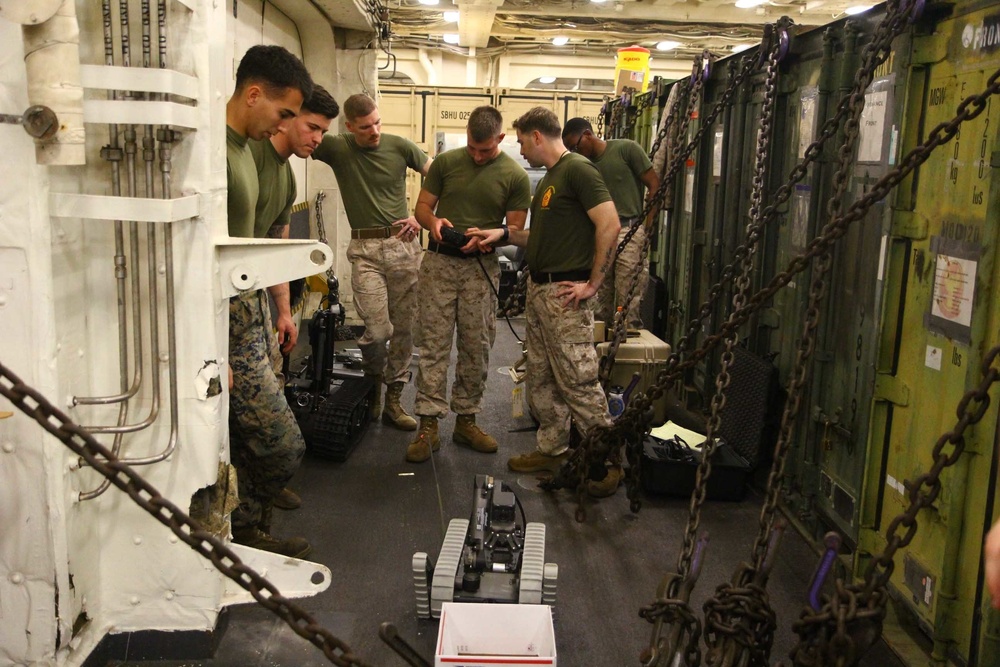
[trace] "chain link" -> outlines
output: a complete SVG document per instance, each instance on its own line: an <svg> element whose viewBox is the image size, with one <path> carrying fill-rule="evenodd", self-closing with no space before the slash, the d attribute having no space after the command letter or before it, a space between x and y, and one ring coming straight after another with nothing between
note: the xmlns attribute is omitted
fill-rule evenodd
<svg viewBox="0 0 1000 667"><path fill-rule="evenodd" d="M323 213L323 205L326 195L325 190L318 190L315 200L315 211L318 235L320 241L328 246L330 245L326 234ZM328 279L335 280L335 275L332 263L331 267L327 269L326 274Z"/></svg>
<svg viewBox="0 0 1000 667"><path fill-rule="evenodd" d="M7 367L0 363L0 393L25 414L33 418L46 430L132 499L136 503L198 553L212 562L219 571L249 592L257 602L285 621L294 632L319 647L330 662L341 667L371 667L352 653L349 646L320 625L313 616L283 596L273 584L242 562L236 553L162 495L150 484L39 393L27 385Z"/></svg>

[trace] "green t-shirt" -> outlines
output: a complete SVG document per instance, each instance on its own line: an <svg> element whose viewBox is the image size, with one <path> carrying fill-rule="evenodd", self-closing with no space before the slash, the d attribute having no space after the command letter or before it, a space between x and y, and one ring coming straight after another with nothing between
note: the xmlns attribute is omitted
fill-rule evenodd
<svg viewBox="0 0 1000 667"><path fill-rule="evenodd" d="M644 186L639 177L653 166L651 161L638 143L628 139L608 140L605 151L600 157L592 159L602 176L615 204L619 216L623 218L634 218L641 214L643 207L643 194Z"/></svg>
<svg viewBox="0 0 1000 667"><path fill-rule="evenodd" d="M254 230L255 209L258 197L258 184L257 169L246 138L227 126L227 178L228 194L227 207L229 236L252 238Z"/></svg>
<svg viewBox="0 0 1000 667"><path fill-rule="evenodd" d="M422 188L439 198L436 209L436 215L448 219L460 233L472 227L483 229L499 228L507 211L526 210L531 204L530 182L524 169L502 151L496 158L481 166L476 164L465 148L458 148L441 153L431 165Z"/></svg>
<svg viewBox="0 0 1000 667"><path fill-rule="evenodd" d="M595 165L579 154L567 153L550 169L537 185L531 208L530 231L527 248L527 263L532 270L543 272L562 272L593 268L595 248L595 228L586 211L600 204L611 201L611 197Z"/></svg>
<svg viewBox="0 0 1000 667"><path fill-rule="evenodd" d="M262 238L267 236L268 230L275 224L282 226L290 224L291 209L297 196L295 176L290 164L278 154L270 140L266 139L261 141L250 140L249 144L256 166L259 184L259 192L255 210L254 238Z"/></svg>
<svg viewBox="0 0 1000 667"><path fill-rule="evenodd" d="M405 188L406 167L419 172L428 159L425 153L410 140L394 135L382 134L379 145L374 148L363 148L358 146L352 133L327 135L312 155L313 159L321 160L331 166L337 178L350 226L354 229L385 227L408 216Z"/></svg>

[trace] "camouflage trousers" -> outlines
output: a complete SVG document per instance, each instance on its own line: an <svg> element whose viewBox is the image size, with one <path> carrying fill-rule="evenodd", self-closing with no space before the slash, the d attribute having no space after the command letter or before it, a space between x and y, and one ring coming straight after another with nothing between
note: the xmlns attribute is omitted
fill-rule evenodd
<svg viewBox="0 0 1000 667"><path fill-rule="evenodd" d="M537 284L529 280L526 302L527 385L529 405L540 425L537 435L537 450L550 455L558 455L567 449L572 421L582 433L595 426L608 426L612 423L605 394L598 381L598 359L593 340L593 312L587 303L575 310L562 307L562 299L555 296L560 287L555 283Z"/></svg>
<svg viewBox="0 0 1000 667"><path fill-rule="evenodd" d="M395 238L382 239L352 239L348 247L347 256L352 265L352 284L354 305L366 328L358 343L363 359L363 368L366 374L383 376L386 384L404 380L409 370L413 346L413 326L417 303L417 283L422 251L418 240L403 242Z"/></svg>
<svg viewBox="0 0 1000 667"><path fill-rule="evenodd" d="M453 339L457 339L457 360L450 407L455 414L474 414L480 412L489 366L489 354L495 339L497 300L482 268L484 267L495 287L499 280L499 262L496 253L481 256L482 267L477 259L452 257L428 251L421 262L419 288L418 343L420 351L416 388L415 413L421 416L444 417L448 410L447 395L448 371Z"/></svg>
<svg viewBox="0 0 1000 667"><path fill-rule="evenodd" d="M595 319L604 321L610 330L618 306L624 307L624 302L631 279L642 261L641 249L646 237L646 230L640 226L640 228L626 247L615 259L611 271L605 278L595 298L593 306ZM640 312L640 302L648 281L648 268L643 264L631 304L628 310L628 323L631 328L637 329L642 328ZM623 226L616 242L616 248L629 231L629 227Z"/></svg>
<svg viewBox="0 0 1000 667"><path fill-rule="evenodd" d="M305 450L305 444L300 430L269 360L269 331L271 326L266 291L260 290L230 299L230 364L233 370L234 385L230 393L230 458L237 470L240 504L232 516L233 528L258 526L263 510L270 508L275 498L297 469Z"/></svg>

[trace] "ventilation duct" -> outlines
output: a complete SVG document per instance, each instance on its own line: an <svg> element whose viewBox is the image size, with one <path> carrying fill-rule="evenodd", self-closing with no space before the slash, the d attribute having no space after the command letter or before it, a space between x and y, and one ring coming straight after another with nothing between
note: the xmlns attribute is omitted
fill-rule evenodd
<svg viewBox="0 0 1000 667"><path fill-rule="evenodd" d="M469 2L456 2L459 9L459 45L465 47L487 47L497 8L503 4L503 0L473 0Z"/></svg>

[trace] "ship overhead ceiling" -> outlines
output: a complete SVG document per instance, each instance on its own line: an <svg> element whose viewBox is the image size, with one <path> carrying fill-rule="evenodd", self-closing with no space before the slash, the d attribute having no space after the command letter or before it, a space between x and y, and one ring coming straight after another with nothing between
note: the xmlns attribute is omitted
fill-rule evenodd
<svg viewBox="0 0 1000 667"><path fill-rule="evenodd" d="M556 53L606 53L623 46L638 44L652 48L659 42L667 40L681 43L671 55L683 57L707 49L722 55L741 45L759 42L763 25L786 15L800 25L811 26L822 25L842 16L847 8L864 4L863 0L796 0L782 3L768 2L752 8L738 8L733 0L572 0L439 0L437 5L425 5L419 0L386 0L383 5L388 9L393 43L405 47L429 47L464 52L466 47L531 50ZM450 33L459 35L457 46L444 43L443 36ZM552 40L556 36L570 38L566 46L553 46ZM446 20L445 12L455 12L458 22Z"/></svg>

